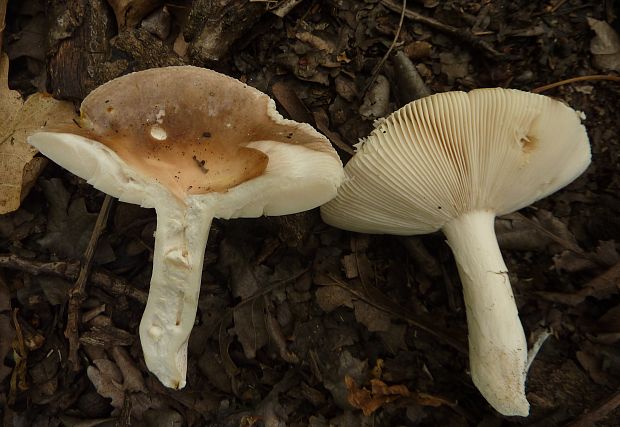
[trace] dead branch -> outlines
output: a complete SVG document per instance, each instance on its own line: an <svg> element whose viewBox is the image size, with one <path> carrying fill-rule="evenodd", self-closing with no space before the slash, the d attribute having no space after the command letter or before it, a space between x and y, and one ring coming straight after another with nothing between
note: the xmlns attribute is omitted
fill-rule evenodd
<svg viewBox="0 0 620 427"><path fill-rule="evenodd" d="M499 59L507 56L503 53L498 51L485 41L478 38L472 34L469 30L465 30L450 26L441 22L408 9L405 9L405 17L415 22L418 22L455 37L460 40L482 51L487 56L494 59ZM401 6L396 0L382 0L381 3L387 8L395 12L401 12Z"/></svg>
<svg viewBox="0 0 620 427"><path fill-rule="evenodd" d="M80 307L86 297L85 288L91 268L94 254L100 237L105 228L110 210L113 201L112 196L106 195L104 200L83 258L78 275L77 279L69 294L67 321L67 325L64 333L69 342L69 353L68 358L76 372L80 369L79 359L77 354L79 347L79 338L78 331L80 320Z"/></svg>

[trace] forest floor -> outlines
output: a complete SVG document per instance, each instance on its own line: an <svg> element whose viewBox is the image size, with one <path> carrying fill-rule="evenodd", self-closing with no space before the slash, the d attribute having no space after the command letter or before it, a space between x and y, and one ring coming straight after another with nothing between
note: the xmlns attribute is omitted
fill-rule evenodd
<svg viewBox="0 0 620 427"><path fill-rule="evenodd" d="M354 234L324 225L317 210L284 217L214 221L207 246L198 315L189 343L188 385L180 391L165 389L145 367L137 331L148 290L156 224L154 211L114 200L106 222L95 228L106 196L50 161L16 211L0 216L0 416L6 426L338 426L620 426L620 84L611 77L578 80L545 90L544 85L584 76L617 75L620 70L620 3L612 1L557 0L537 1L409 0L402 24L400 0L206 1L110 0L117 12L104 0L9 0L2 46L10 61L8 86L25 96L44 91L76 105L95 87L123 74L148 68L187 64L211 68L241 80L274 97L283 116L309 123L329 137L346 164L358 139L372 131L373 122L423 94L488 87L508 87L550 95L583 112L592 147L592 165L568 187L515 214L497 218L496 229L526 333L532 344L541 333L550 332L528 374L529 418L502 417L487 404L472 383L468 370L466 319L460 282L453 257L442 234L406 237ZM82 263L93 262L83 301L73 308L67 303ZM80 345L75 359L65 334L68 314L78 316L73 331ZM101 232L93 257L85 256L94 231ZM414 64L423 84L413 78L406 65ZM594 26L606 40L594 42Z"/></svg>

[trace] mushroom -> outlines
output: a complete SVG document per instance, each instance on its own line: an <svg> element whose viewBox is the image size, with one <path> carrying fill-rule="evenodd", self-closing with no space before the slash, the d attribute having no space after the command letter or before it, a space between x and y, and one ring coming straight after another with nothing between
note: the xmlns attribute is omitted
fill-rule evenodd
<svg viewBox="0 0 620 427"><path fill-rule="evenodd" d="M520 91L495 88L437 94L408 104L378 124L372 133L358 145L357 153L345 167L345 180L336 198L321 207L321 213L325 223L356 232L407 235L424 234L442 230L455 257L463 287L469 335L470 368L473 381L487 401L501 414L526 416L530 410L525 394L527 346L505 265L494 232L494 218L520 209L562 188L584 172L590 162L590 148L588 138L578 113L560 102L544 96Z"/></svg>
<svg viewBox="0 0 620 427"><path fill-rule="evenodd" d="M309 125L285 119L276 111L274 102L267 95L234 79L210 70L188 66L178 66L141 71L112 80L90 93L81 104L81 117L78 124L57 126L32 135L28 141L53 161L86 180L96 188L123 201L155 209L157 217L152 275L148 300L140 326L140 338L147 367L167 387L182 388L186 384L187 343L196 315L205 247L212 219L291 214L314 208L334 197L344 175L340 159L328 140Z"/></svg>

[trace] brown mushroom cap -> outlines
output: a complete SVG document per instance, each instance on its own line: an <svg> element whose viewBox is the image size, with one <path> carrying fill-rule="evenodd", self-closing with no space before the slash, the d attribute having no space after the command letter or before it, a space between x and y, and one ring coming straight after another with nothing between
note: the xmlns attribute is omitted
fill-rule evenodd
<svg viewBox="0 0 620 427"><path fill-rule="evenodd" d="M180 66L147 70L118 78L99 87L86 97L81 106L81 130L74 129L68 130L99 142L111 149L130 166L159 182L181 199L188 195L222 192L262 174L268 163L268 157L257 149L246 147L248 143L265 140L300 145L310 149L336 155L324 138L308 125L282 119L276 111L273 101L265 94L232 78L207 69L189 66Z"/></svg>

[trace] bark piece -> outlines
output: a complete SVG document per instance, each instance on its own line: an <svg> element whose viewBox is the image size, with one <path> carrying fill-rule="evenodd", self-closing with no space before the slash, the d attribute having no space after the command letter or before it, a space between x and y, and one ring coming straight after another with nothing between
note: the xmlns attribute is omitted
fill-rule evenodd
<svg viewBox="0 0 620 427"><path fill-rule="evenodd" d="M50 7L50 20L53 24L50 30L50 56L49 66L50 84L52 92L58 98L66 99L81 100L92 90L106 81L103 65L109 54L109 40L115 29L112 15L105 0L70 0L66 1L54 0Z"/></svg>
<svg viewBox="0 0 620 427"><path fill-rule="evenodd" d="M266 10L266 2L249 2L245 0L194 0L184 31L185 40L190 41L190 57L198 62L217 61L227 53L232 43L238 39L250 28L254 25Z"/></svg>

